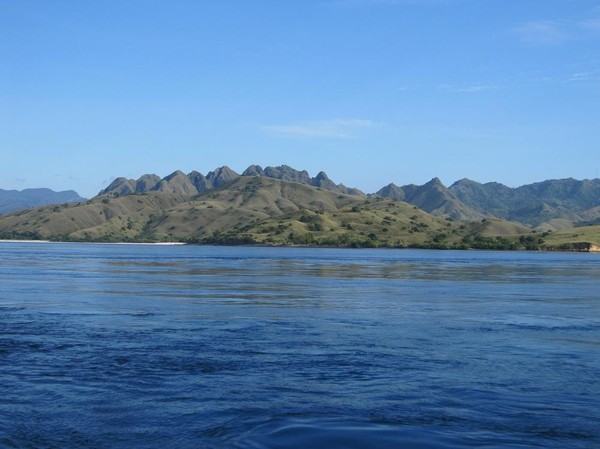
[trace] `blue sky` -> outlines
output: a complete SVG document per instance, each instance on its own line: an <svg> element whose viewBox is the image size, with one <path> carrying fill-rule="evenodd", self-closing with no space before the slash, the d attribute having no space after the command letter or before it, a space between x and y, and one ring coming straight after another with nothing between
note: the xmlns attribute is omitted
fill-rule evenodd
<svg viewBox="0 0 600 449"><path fill-rule="evenodd" d="M57 190L74 189L84 196L93 196L117 175L136 178L147 172L164 176L175 170L207 172L224 164L241 173L249 164L270 165L287 164L315 175L322 169L334 180L372 193L390 182L422 184L437 175L446 185L465 177L481 182L498 181L513 187L550 178L595 178L600 167L600 2L588 0L138 0L64 1L1 0L0 13L0 189L47 187Z"/></svg>

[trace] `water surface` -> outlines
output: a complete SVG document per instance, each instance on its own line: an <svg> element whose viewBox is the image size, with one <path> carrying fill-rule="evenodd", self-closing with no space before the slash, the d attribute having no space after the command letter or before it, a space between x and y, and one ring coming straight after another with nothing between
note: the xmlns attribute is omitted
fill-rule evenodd
<svg viewBox="0 0 600 449"><path fill-rule="evenodd" d="M592 254L274 248L16 243L0 243L0 447L35 448L127 448L132 447L337 448L600 448L600 256Z"/></svg>

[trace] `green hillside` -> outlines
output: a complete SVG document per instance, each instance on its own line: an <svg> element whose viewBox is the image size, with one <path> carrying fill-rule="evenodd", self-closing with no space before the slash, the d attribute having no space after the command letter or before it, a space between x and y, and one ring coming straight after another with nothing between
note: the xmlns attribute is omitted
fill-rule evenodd
<svg viewBox="0 0 600 449"><path fill-rule="evenodd" d="M212 189L196 195L151 191L122 195L117 192L104 194L86 202L39 208L0 217L0 238L114 242L146 242L169 241L197 243L282 245L316 245L360 247L412 247L443 248L536 249L542 242L541 237L522 225L495 219L486 219L467 222L431 215L416 207L395 199L350 195L295 182L255 176L239 177L218 189Z"/></svg>
<svg viewBox="0 0 600 449"><path fill-rule="evenodd" d="M598 205L600 194L600 180L578 180L568 179L548 180L515 188L510 188L497 182L482 184L466 179L459 180L447 189L462 202L471 208L487 215L493 215L502 219L515 221L549 230L560 230L572 227L573 225L598 224L600 217L600 209Z"/></svg>
<svg viewBox="0 0 600 449"><path fill-rule="evenodd" d="M240 177L223 188L208 191L195 196L158 191L151 191L134 194L120 195L116 193L99 196L84 203L70 204L32 209L0 217L0 238L25 238L106 241L145 241L203 239L217 232L306 208L325 211L337 209L357 200L354 196L327 191L301 184L260 177Z"/></svg>
<svg viewBox="0 0 600 449"><path fill-rule="evenodd" d="M600 251L600 225L594 225L592 226L576 227L549 234L545 239L543 248L551 250L591 251Z"/></svg>

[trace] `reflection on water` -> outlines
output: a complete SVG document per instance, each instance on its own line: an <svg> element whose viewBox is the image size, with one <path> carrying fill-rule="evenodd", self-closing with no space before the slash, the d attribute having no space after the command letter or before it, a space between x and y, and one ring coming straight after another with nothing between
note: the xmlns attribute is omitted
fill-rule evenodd
<svg viewBox="0 0 600 449"><path fill-rule="evenodd" d="M591 448L600 447L600 260L597 255L579 254L244 248L2 243L0 249L0 447L232 447L245 448L332 447L489 448Z"/></svg>

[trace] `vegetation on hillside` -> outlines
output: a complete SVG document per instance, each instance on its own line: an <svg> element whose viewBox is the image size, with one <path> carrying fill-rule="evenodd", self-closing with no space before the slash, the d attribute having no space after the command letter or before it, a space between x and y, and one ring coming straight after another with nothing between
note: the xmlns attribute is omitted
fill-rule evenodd
<svg viewBox="0 0 600 449"><path fill-rule="evenodd" d="M295 182L249 176L236 178L219 189L213 189L194 196L158 191L122 195L117 192L100 196L86 202L45 207L24 211L0 218L0 239L44 239L64 241L115 242L148 242L167 241L209 244L304 245L344 247L370 247L464 249L539 249L549 233L537 233L521 225L495 219L485 219L468 222L454 220L448 217L433 216L414 206L395 199L350 195Z"/></svg>

